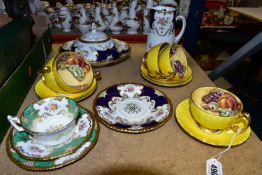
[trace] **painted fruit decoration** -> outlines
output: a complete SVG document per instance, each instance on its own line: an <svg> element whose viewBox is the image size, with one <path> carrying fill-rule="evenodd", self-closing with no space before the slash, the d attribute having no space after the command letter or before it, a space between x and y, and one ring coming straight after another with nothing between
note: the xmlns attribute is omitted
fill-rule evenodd
<svg viewBox="0 0 262 175"><path fill-rule="evenodd" d="M64 55L61 59L60 57L60 61L58 65L58 69L61 70L67 69L76 79L80 81L84 79L85 75L85 74L90 68L90 67L80 55L78 54L71 56L69 55L71 54L64 54Z"/></svg>
<svg viewBox="0 0 262 175"><path fill-rule="evenodd" d="M57 74L58 72L60 78L68 85L73 87L77 87L79 89L86 89L92 83L93 77L92 69L90 65L83 57L83 56L78 53L74 52L65 52L60 55L59 56L57 63Z"/></svg>
<svg viewBox="0 0 262 175"><path fill-rule="evenodd" d="M224 117L235 115L240 111L241 105L238 101L235 96L230 93L219 90L213 89L215 90L211 90L208 94L203 96L202 98L202 102L205 103L201 106L206 110L215 113L221 116L226 116Z"/></svg>
<svg viewBox="0 0 262 175"><path fill-rule="evenodd" d="M186 71L186 66L184 66L178 58L178 60L174 57L177 57L177 48L179 48L175 45L174 44L171 48L170 52L171 58L171 63L173 70L175 76L178 76L179 80L180 79L184 78Z"/></svg>
<svg viewBox="0 0 262 175"><path fill-rule="evenodd" d="M185 74L185 70L186 70L185 66L181 64L182 63L178 60L174 61L173 60L172 67L173 65L174 74L178 76L180 79L184 78Z"/></svg>

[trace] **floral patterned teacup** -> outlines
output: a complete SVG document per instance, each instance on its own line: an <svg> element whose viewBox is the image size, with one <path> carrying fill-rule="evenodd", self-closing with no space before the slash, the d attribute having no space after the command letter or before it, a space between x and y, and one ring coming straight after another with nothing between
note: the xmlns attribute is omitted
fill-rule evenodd
<svg viewBox="0 0 262 175"><path fill-rule="evenodd" d="M9 121L14 128L20 132L27 132L36 143L44 145L57 145L62 143L70 139L74 132L76 124L76 119L78 115L79 111L78 106L76 102L68 98L64 97L52 97L43 99L32 104L26 108L20 118L16 117L8 116L7 117Z"/></svg>
<svg viewBox="0 0 262 175"><path fill-rule="evenodd" d="M191 113L195 121L205 128L213 130L218 130L231 129L236 132L240 128L242 133L244 131L249 127L250 121L250 117L248 113L242 112L243 108L243 105L241 101L237 96L230 92L226 90L220 88L214 87L201 87L196 89L192 92L190 100L189 99L190 105L189 103Z"/></svg>

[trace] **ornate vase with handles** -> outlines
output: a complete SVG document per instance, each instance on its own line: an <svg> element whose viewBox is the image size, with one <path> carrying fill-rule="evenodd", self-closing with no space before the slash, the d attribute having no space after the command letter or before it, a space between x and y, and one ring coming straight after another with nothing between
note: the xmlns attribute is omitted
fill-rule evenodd
<svg viewBox="0 0 262 175"><path fill-rule="evenodd" d="M125 25L126 23L126 18L127 20L129 16L128 15L128 7L124 6L126 7L123 7L121 8L119 17L121 22Z"/></svg>
<svg viewBox="0 0 262 175"><path fill-rule="evenodd" d="M167 42L171 44L178 43L179 41L182 37L185 30L186 22L185 18L182 15L176 16L176 8L172 7L162 6L157 6L155 7L151 7L150 10L150 28L147 39L147 44L146 51L148 51L154 46L160 43L162 43ZM183 21L182 22L182 27L180 32L176 37L175 34L175 22L179 20Z"/></svg>
<svg viewBox="0 0 262 175"><path fill-rule="evenodd" d="M113 5L112 9L113 8L112 12L113 10L113 18L109 25L109 29L111 30L113 34L119 34L120 32L123 28L122 22L120 21L119 14L117 7L115 2L114 1Z"/></svg>
<svg viewBox="0 0 262 175"><path fill-rule="evenodd" d="M101 8L99 5L95 7L95 22L97 27L96 28L97 31L103 31L107 29L107 27L104 21L101 16Z"/></svg>
<svg viewBox="0 0 262 175"><path fill-rule="evenodd" d="M59 11L58 16L59 21L61 25L62 30L65 32L69 32L71 31L72 19L70 12L67 7L63 6L62 6Z"/></svg>

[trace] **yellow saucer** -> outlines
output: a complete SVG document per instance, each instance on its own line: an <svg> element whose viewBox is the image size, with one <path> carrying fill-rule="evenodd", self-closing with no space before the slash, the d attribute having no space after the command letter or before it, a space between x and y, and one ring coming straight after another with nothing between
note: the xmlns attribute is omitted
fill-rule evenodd
<svg viewBox="0 0 262 175"><path fill-rule="evenodd" d="M230 142L232 138L235 134L236 133L231 130L223 130L213 133L207 132L208 130L206 131L198 125L192 117L190 112L189 105L189 99L186 99L179 104L176 109L176 117L177 122L184 131L191 136L196 139L202 142L210 145L217 146L225 147L229 146ZM247 140L249 138L251 131L250 126L247 130L237 136L232 145L233 146L235 146L241 144Z"/></svg>
<svg viewBox="0 0 262 175"><path fill-rule="evenodd" d="M84 91L77 93L66 94L58 93L52 90L46 86L44 82L43 82L41 78L36 84L34 88L36 94L41 98L45 98L53 96L64 96L70 98L74 100L79 101L85 98L86 98L91 95L95 92L97 86L96 79L94 78L92 83L88 89Z"/></svg>
<svg viewBox="0 0 262 175"><path fill-rule="evenodd" d="M187 73L184 79L180 80L175 80L161 79L157 79L153 78L148 75L148 71L145 67L143 63L141 66L141 73L142 77L148 81L157 85L171 87L181 86L189 83L192 79L192 70L188 65L187 72Z"/></svg>

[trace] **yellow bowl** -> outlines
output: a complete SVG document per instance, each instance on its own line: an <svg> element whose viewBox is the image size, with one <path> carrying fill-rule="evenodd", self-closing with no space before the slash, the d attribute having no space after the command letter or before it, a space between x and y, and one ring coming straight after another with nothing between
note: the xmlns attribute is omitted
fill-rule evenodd
<svg viewBox="0 0 262 175"><path fill-rule="evenodd" d="M188 68L187 64L187 60L184 52L182 47L178 45L170 45L164 49L163 50L159 57L159 68L160 72L164 75L162 77L177 79L184 79L187 74L187 68ZM183 75L178 75L178 73L176 73L172 65L177 61L179 61L182 66L183 66L184 70L184 71ZM175 49L175 53L172 53L172 50Z"/></svg>
<svg viewBox="0 0 262 175"><path fill-rule="evenodd" d="M190 110L195 121L204 127L209 129L216 130L232 129L236 131L238 128L242 128L242 131L246 130L250 123L250 116L246 113L242 113L243 105L240 99L236 96L230 92L220 88L214 87L201 87L194 90L191 95L189 102ZM214 99L214 95L207 95L209 94L213 94L214 91L224 93L215 101L209 99ZM229 111L230 108L232 112L235 111L230 114L225 110ZM206 97L209 97L205 103L205 101ZM224 114L229 114L226 117ZM224 109L224 113L222 116L222 113Z"/></svg>
<svg viewBox="0 0 262 175"><path fill-rule="evenodd" d="M44 82L47 87L57 92L58 93L62 93L66 94L71 92L66 91L59 86L56 82L54 78L53 72L52 69L53 62L55 58L54 56L53 58L51 58L43 68L39 71L38 72L43 76L41 77L43 82Z"/></svg>
<svg viewBox="0 0 262 175"><path fill-rule="evenodd" d="M160 74L159 66L158 63L159 55L163 49L169 46L169 44L167 43L162 43L160 44L159 44L153 47L148 51L145 62L146 62L146 66L148 69L149 74L152 76L156 76Z"/></svg>

